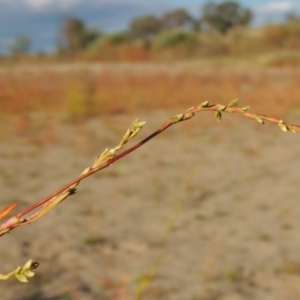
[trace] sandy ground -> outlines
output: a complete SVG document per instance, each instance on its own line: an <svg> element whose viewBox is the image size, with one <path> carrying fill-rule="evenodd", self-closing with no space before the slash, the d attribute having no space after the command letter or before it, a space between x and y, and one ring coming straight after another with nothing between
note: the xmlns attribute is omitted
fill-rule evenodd
<svg viewBox="0 0 300 300"><path fill-rule="evenodd" d="M24 263L31 258L40 262L36 275L28 284L22 284L13 279L1 283L1 300L126 299L220 300L268 299L272 300L300 299L300 209L299 200L300 136L280 131L276 125L260 125L239 116L225 115L221 123L216 123L210 113L201 113L190 121L176 125L135 152L79 184L80 191L33 224L19 228L1 238L1 273L5 273ZM116 115L74 126L59 123L52 117L51 133L44 128L28 130L19 136L13 135L13 125L6 124L6 128L1 133L0 172L1 207L16 200L19 204L18 210L26 207L72 179L93 161L94 156L106 148L115 146L122 135L135 116ZM140 112L138 116L149 122L136 141L153 132L164 120L175 112L158 111L152 113ZM300 123L300 113L296 111L283 117L287 121Z"/></svg>

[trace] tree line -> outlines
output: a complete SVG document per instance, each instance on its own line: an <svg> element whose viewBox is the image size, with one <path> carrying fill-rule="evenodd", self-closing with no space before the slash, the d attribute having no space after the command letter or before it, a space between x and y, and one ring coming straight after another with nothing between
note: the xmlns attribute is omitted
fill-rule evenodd
<svg viewBox="0 0 300 300"><path fill-rule="evenodd" d="M216 3L209 1L200 8L201 16L197 18L191 16L186 9L180 8L168 11L160 17L151 14L138 17L132 20L126 30L114 34L112 43L117 44L126 41L131 41L139 39L146 43L145 45L149 44L154 37L161 32L171 30L175 28L180 28L189 31L197 32L201 30L214 29L222 34L226 34L230 29L236 26L245 26L249 25L253 17L252 11L248 8L244 8L234 1L225 1L221 3ZM83 21L77 18L69 17L64 19L59 32L57 47L58 52L77 52L88 48L94 42L101 37L105 35L101 30L89 28ZM25 33L16 37L8 46L8 50L11 55L25 54L29 52L31 44L31 37Z"/></svg>
<svg viewBox="0 0 300 300"><path fill-rule="evenodd" d="M115 44L124 40L131 40L138 39L149 42L158 34L164 31L171 30L175 28L181 28L187 31L197 31L211 29L216 30L222 34L226 34L231 28L239 26L245 26L249 25L253 17L253 12L248 8L244 8L234 1L225 1L221 3L216 3L209 1L201 7L201 17L197 18L191 16L186 9L182 8L175 9L167 12L160 17L151 14L135 18L130 23L128 29L115 35ZM101 36L101 32L89 28L80 20L76 18L70 18L65 20L60 33L60 39L59 48L67 51L74 52L85 49L93 42Z"/></svg>
<svg viewBox="0 0 300 300"><path fill-rule="evenodd" d="M118 45L127 42L133 43L137 42L141 42L145 48L150 47L156 44L161 45L173 46L181 42L191 42L198 32L205 32L212 31L217 32L222 36L226 36L233 28L249 26L254 16L253 12L250 8L244 7L235 1L227 1L219 2L207 1L199 10L199 17L192 16L185 8L179 8L166 12L159 17L155 15L150 14L134 18L128 25L127 29L123 31L111 34L107 34L99 29L89 28L82 20L72 17L65 17L59 30L58 34L57 53L62 54L78 53L87 49L100 49L101 43L105 42L111 45ZM8 49L11 55L16 55L29 52L31 41L29 35L20 35L9 45ZM286 21L291 22L300 21L299 17L291 13L286 16Z"/></svg>

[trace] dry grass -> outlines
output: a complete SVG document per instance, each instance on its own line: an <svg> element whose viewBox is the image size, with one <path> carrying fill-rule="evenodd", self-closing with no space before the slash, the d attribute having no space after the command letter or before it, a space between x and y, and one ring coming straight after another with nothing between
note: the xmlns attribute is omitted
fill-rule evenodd
<svg viewBox="0 0 300 300"><path fill-rule="evenodd" d="M72 67L56 66L49 68L42 67L33 69L27 68L1 71L0 76L0 117L4 118L9 115L17 115L28 118L23 122L29 122L33 112L51 112L66 117L70 120L81 120L92 116L106 115L112 113L127 113L142 109L158 109L183 108L207 100L221 103L225 103L230 99L238 97L250 105L254 105L260 111L267 111L278 116L284 114L286 109L299 104L300 98L298 91L298 84L300 80L300 71L296 69L252 68L245 66L240 68L234 67L203 67L199 62L194 64L175 64L170 66L163 64L143 64L118 66L114 65L87 65L80 67Z"/></svg>

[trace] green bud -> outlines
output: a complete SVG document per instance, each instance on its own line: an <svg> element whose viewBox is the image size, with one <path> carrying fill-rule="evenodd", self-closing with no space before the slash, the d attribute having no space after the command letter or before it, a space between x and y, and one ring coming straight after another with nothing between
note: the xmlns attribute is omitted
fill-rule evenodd
<svg viewBox="0 0 300 300"><path fill-rule="evenodd" d="M172 123L176 123L182 120L184 115L183 114L179 114L171 117Z"/></svg>
<svg viewBox="0 0 300 300"><path fill-rule="evenodd" d="M226 108L226 106L219 104L217 104L216 107L217 110L220 111L224 111Z"/></svg>
<svg viewBox="0 0 300 300"><path fill-rule="evenodd" d="M207 107L209 105L209 101L205 101L201 103L200 106L203 107Z"/></svg>
<svg viewBox="0 0 300 300"><path fill-rule="evenodd" d="M236 107L238 104L239 99L237 98L235 99L234 99L231 101L230 102L228 105L228 107Z"/></svg>
<svg viewBox="0 0 300 300"><path fill-rule="evenodd" d="M293 128L291 126L287 126L288 130L293 133L294 133L298 132Z"/></svg>
<svg viewBox="0 0 300 300"><path fill-rule="evenodd" d="M243 113L247 112L249 110L250 106L246 106L242 108L241 111Z"/></svg>
<svg viewBox="0 0 300 300"><path fill-rule="evenodd" d="M284 125L284 123L281 119L278 123L278 125L282 131L287 132L288 131L288 127L287 127L285 123Z"/></svg>
<svg viewBox="0 0 300 300"><path fill-rule="evenodd" d="M220 122L222 118L222 115L220 111L219 110L215 112L214 116L218 123L219 122Z"/></svg>
<svg viewBox="0 0 300 300"><path fill-rule="evenodd" d="M132 123L133 128L141 128L147 123L144 121L139 121L138 117L137 119L134 120L133 125Z"/></svg>
<svg viewBox="0 0 300 300"><path fill-rule="evenodd" d="M262 117L257 116L259 115L254 115L254 120L261 124L264 124L264 121L260 118Z"/></svg>

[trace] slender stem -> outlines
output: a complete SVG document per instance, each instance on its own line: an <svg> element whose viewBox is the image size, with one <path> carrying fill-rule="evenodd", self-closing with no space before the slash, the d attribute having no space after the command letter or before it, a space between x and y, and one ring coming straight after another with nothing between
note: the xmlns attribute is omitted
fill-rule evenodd
<svg viewBox="0 0 300 300"><path fill-rule="evenodd" d="M20 218L29 212L40 206L44 204L48 201L54 197L58 195L64 191L69 188L73 185L78 183L83 179L91 175L99 170L104 168L108 166L104 166L101 168L90 168L90 170L86 173L79 176L63 186L51 194L43 198L37 202L30 206L26 208L17 214L16 217Z"/></svg>
<svg viewBox="0 0 300 300"><path fill-rule="evenodd" d="M165 130L170 126L173 124L169 122L165 122L160 128L150 135L135 145L117 155L98 166L94 168L90 168L88 172L79 176L63 186L54 192L47 196L43 198L37 202L21 211L15 216L18 218L22 217L33 210L40 206L44 204L54 197L60 194L72 186L72 185L77 184L82 180L99 171L107 167L116 161L136 150L138 148Z"/></svg>
<svg viewBox="0 0 300 300"><path fill-rule="evenodd" d="M209 105L204 107L198 106L192 108L184 114L182 114L180 120L175 121L171 118L163 123L160 128L138 143L128 149L109 159L103 162L99 165L95 167L90 167L86 173L82 174L68 183L51 194L43 198L37 202L21 211L16 215L17 219L22 217L33 210L49 201L54 197L60 194L70 188L74 185L79 184L80 181L101 170L107 167L118 160L134 151L143 145L175 123L187 120L191 118L194 114L200 111L218 111L218 105ZM277 124L283 121L279 120L279 119L266 116L267 115L259 114L255 115L242 110L244 108L237 106L228 108L224 106L224 112L240 113L246 117L253 120L256 116L264 120ZM296 131L300 132L300 126L292 124L287 125Z"/></svg>

